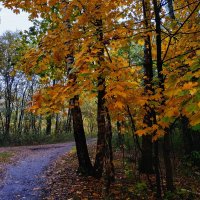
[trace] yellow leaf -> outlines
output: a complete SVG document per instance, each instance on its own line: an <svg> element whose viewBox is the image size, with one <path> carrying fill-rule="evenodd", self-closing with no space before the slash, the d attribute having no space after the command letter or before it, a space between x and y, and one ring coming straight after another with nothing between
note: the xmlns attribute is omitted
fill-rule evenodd
<svg viewBox="0 0 200 200"><path fill-rule="evenodd" d="M145 135L146 135L146 130L142 129L144 130L138 130L137 129L136 134L140 136Z"/></svg>
<svg viewBox="0 0 200 200"><path fill-rule="evenodd" d="M197 82L193 83L194 82L189 82L184 84L182 89L184 90L188 90L198 85L198 83Z"/></svg>
<svg viewBox="0 0 200 200"><path fill-rule="evenodd" d="M197 91L194 87L191 91L190 89L190 94L192 95L196 94Z"/></svg>
<svg viewBox="0 0 200 200"><path fill-rule="evenodd" d="M115 107L122 109L123 107L123 103L119 101L118 100L115 104Z"/></svg>
<svg viewBox="0 0 200 200"><path fill-rule="evenodd" d="M190 124L193 126L200 124L200 112L199 112L195 114L190 118Z"/></svg>
<svg viewBox="0 0 200 200"><path fill-rule="evenodd" d="M144 41L145 40L141 39L139 41L138 39L138 44L142 46L144 45Z"/></svg>

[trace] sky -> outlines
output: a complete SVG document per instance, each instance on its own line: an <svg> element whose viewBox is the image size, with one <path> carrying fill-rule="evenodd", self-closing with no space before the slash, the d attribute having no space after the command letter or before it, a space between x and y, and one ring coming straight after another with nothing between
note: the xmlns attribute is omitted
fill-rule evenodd
<svg viewBox="0 0 200 200"><path fill-rule="evenodd" d="M1 3L0 2L0 7L2 10L0 12L0 19L1 17L0 24L0 35L2 35L5 31L10 30L8 31L24 30L28 30L31 25L32 27L32 23L28 20L28 14L24 12L21 12L21 13L17 15L15 14L10 10L3 7Z"/></svg>

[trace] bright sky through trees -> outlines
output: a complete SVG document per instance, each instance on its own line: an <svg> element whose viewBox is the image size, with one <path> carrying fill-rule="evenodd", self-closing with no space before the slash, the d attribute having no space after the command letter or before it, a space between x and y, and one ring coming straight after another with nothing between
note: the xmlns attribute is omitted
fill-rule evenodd
<svg viewBox="0 0 200 200"><path fill-rule="evenodd" d="M0 10L1 8L0 15L1 20L0 23L0 35L2 35L5 31L10 30L8 31L24 30L28 29L32 24L28 19L28 14L24 12L21 12L21 13L17 15L10 10L6 8L3 7L1 3L0 4Z"/></svg>

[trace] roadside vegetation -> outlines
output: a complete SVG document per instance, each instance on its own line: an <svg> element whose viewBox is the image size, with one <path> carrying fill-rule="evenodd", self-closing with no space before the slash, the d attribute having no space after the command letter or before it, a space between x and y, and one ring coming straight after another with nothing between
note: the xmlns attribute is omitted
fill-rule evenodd
<svg viewBox="0 0 200 200"><path fill-rule="evenodd" d="M0 163L9 163L10 159L14 156L14 153L3 151L5 152L0 152Z"/></svg>

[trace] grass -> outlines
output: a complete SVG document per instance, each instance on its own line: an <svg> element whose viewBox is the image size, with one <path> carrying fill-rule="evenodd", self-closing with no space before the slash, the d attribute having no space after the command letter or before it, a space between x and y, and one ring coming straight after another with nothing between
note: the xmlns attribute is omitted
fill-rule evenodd
<svg viewBox="0 0 200 200"><path fill-rule="evenodd" d="M0 163L8 163L12 157L13 155L13 153L9 152L0 152Z"/></svg>
<svg viewBox="0 0 200 200"><path fill-rule="evenodd" d="M77 151L75 146L73 147L72 148L70 152L71 154L75 154Z"/></svg>

